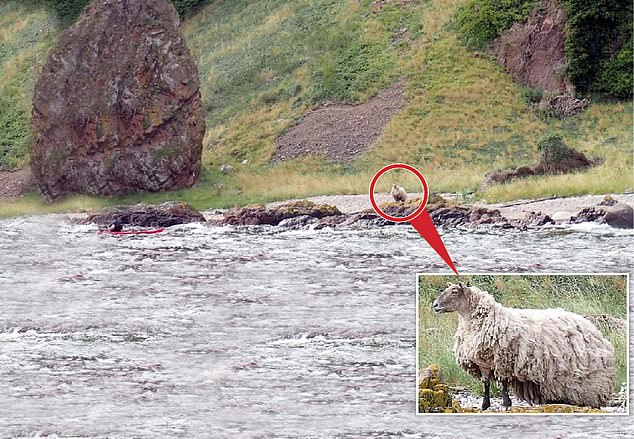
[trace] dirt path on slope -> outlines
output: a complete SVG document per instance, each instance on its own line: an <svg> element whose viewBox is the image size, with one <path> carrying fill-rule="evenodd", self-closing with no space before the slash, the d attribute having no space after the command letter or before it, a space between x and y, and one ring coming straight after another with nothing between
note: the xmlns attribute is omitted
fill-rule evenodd
<svg viewBox="0 0 634 439"><path fill-rule="evenodd" d="M321 154L332 160L347 161L353 159L373 144L380 136L393 115L403 108L405 104L403 93L404 89L404 83L400 82L383 91L366 103L357 105L329 103L310 111L306 115L299 123L288 130L277 140L278 150L273 159L274 163L286 160L307 154Z"/></svg>

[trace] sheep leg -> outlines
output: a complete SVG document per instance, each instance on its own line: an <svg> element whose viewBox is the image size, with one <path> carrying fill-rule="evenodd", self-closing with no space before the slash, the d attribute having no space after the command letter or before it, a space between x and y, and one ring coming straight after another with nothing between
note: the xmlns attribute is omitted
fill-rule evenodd
<svg viewBox="0 0 634 439"><path fill-rule="evenodd" d="M509 380L502 380L502 403L503 407L508 408L509 408L513 405L509 396Z"/></svg>
<svg viewBox="0 0 634 439"><path fill-rule="evenodd" d="M490 398L490 377L487 375L483 375L482 377L484 396L482 404L482 410L484 411L486 410L490 407L491 403Z"/></svg>

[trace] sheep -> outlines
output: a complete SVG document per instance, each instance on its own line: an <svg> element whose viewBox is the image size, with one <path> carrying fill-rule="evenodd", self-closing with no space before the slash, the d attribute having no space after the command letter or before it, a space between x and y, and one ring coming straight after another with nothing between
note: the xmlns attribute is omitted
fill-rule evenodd
<svg viewBox="0 0 634 439"><path fill-rule="evenodd" d="M515 396L532 404L560 403L599 408L611 399L615 381L614 350L612 346L592 323L580 315L560 309L522 309L503 307L491 294L476 287L453 283L433 302L432 307L435 313L458 312L459 324L455 334L453 351L457 364L470 374L482 380L484 393L482 411L490 407L490 381L495 380L502 383L502 403L506 409L510 408L509 385L513 388Z"/></svg>
<svg viewBox="0 0 634 439"><path fill-rule="evenodd" d="M396 202L405 202L407 199L407 194L405 190L400 186L396 184L393 184L391 192L391 194Z"/></svg>

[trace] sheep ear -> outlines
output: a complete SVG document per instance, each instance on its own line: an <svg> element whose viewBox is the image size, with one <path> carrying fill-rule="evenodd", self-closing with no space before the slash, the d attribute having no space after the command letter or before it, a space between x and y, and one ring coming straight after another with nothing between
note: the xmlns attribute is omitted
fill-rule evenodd
<svg viewBox="0 0 634 439"><path fill-rule="evenodd" d="M458 284L463 291L467 288L467 286L461 282L458 283Z"/></svg>

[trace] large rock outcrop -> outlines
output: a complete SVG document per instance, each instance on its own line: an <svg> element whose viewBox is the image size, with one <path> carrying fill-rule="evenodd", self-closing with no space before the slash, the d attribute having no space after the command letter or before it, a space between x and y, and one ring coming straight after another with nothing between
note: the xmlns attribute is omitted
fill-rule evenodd
<svg viewBox="0 0 634 439"><path fill-rule="evenodd" d="M564 75L567 62L564 49L565 39L565 12L558 2L554 0L541 0L536 5L526 21L515 23L494 42L493 48L498 61L513 78L519 83L557 94L562 94L569 90L570 86L567 82Z"/></svg>
<svg viewBox="0 0 634 439"><path fill-rule="evenodd" d="M313 219L319 219L332 216L341 216L342 214L336 206L318 204L305 200L301 200L294 202L285 204L275 207L270 207L260 204L255 204L225 212L222 219L211 224L216 225L279 225L282 221L294 218Z"/></svg>
<svg viewBox="0 0 634 439"><path fill-rule="evenodd" d="M196 65L180 34L178 14L168 0L95 0L74 25L62 35L43 69L34 91L32 117L34 144L31 153L31 164L35 182L45 197L51 201L67 193L118 195L139 190L158 191L188 187L194 184L200 171L203 135L205 130Z"/></svg>
<svg viewBox="0 0 634 439"><path fill-rule="evenodd" d="M103 226L110 225L116 218L126 225L144 227L168 227L180 224L197 223L205 222L205 218L203 214L187 203L181 202L166 202L159 205L150 205L142 203L137 205L123 206L109 208L97 213L89 214L87 218L77 221L82 224L93 223Z"/></svg>

